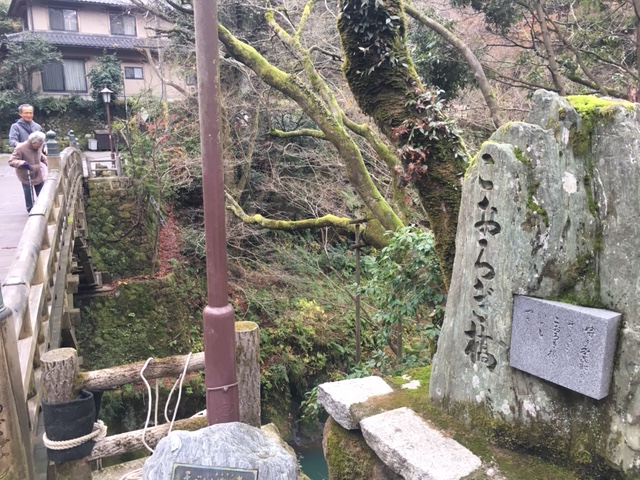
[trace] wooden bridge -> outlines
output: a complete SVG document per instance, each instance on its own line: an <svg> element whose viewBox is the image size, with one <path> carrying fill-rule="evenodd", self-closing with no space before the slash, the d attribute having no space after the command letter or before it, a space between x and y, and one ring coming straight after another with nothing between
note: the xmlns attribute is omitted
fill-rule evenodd
<svg viewBox="0 0 640 480"><path fill-rule="evenodd" d="M143 429L96 440L90 454L82 459L58 465L48 461L42 438L43 428L41 405L69 401L80 388L96 391L110 390L128 383L140 383L139 372L144 362L89 372L78 373L74 324L79 321L79 311L73 307L73 294L77 292L79 284L99 286L99 275L94 272L87 251L83 190L83 175L89 177L108 171L120 175L119 158L113 166L96 165L100 160L85 158L79 150L71 146L59 152L57 144L51 137L48 142L49 174L31 213L26 212L22 189L13 169L7 163L8 155L0 155L0 280L2 284L0 302L0 480L82 480L91 478L91 461L144 448ZM240 421L260 426L258 342L258 327L236 324L236 339L241 345L238 351L246 372L240 375ZM204 353L154 360L145 373L147 380L204 370ZM146 444L153 446L170 430L170 425L164 424L146 428ZM194 430L206 426L207 420L203 416L175 421L174 429Z"/></svg>
<svg viewBox="0 0 640 480"><path fill-rule="evenodd" d="M49 140L49 175L35 205L29 215L26 210L21 186L13 169L7 165L8 156L3 156L0 162L0 200L2 211L0 218L0 278L2 282L2 299L0 310L0 478L36 479L34 452L38 427L41 393L41 355L51 348L57 348L73 340L72 322L79 312L73 308L73 293L77 290L78 276L71 274L74 240L86 230L82 197L82 164L80 151L70 147L60 153L54 139Z"/></svg>

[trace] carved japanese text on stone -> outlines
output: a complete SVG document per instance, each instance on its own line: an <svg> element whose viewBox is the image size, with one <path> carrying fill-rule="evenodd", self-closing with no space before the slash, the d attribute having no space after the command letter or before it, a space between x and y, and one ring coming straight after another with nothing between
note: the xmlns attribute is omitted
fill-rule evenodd
<svg viewBox="0 0 640 480"><path fill-rule="evenodd" d="M490 247L490 238L501 232L501 226L496 220L498 212L497 208L492 206L490 197L494 186L492 179L479 176L478 180L483 196L477 204L477 220L474 224L474 228L477 234L478 255L474 265L474 277L472 281L473 295L472 301L473 305L472 315L464 332L468 339L465 349L465 353L473 364L478 362L483 363L492 371L496 366L497 360L491 349L491 343L493 339L491 332L491 323L488 317L487 312L493 290L491 283L496 274L494 267L484 259L486 252ZM488 170L495 165L495 160L488 154L481 156L481 162Z"/></svg>
<svg viewBox="0 0 640 480"><path fill-rule="evenodd" d="M521 370L572 390L596 399L604 398L608 394L614 360L617 327L621 317L619 313L607 310L583 307L559 302L549 301L523 296L514 296L513 316L510 357L510 365Z"/></svg>

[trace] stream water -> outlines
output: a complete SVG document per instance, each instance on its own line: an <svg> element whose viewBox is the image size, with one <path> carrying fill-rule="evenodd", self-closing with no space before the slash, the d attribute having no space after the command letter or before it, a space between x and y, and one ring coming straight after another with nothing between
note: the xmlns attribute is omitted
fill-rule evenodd
<svg viewBox="0 0 640 480"><path fill-rule="evenodd" d="M324 458L321 440L304 446L293 446L293 447L297 454L303 472L312 480L329 480L328 471L325 459Z"/></svg>

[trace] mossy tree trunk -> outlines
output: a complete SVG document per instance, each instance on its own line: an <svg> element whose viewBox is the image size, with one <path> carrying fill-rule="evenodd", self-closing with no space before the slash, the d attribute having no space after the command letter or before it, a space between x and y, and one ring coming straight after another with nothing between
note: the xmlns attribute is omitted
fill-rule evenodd
<svg viewBox="0 0 640 480"><path fill-rule="evenodd" d="M319 77L314 77L314 73L311 69L308 74L311 78L312 86L307 85L298 75L286 73L268 62L257 50L234 37L224 26L219 25L219 38L229 54L252 70L266 83L295 101L315 123L329 142L336 148L339 157L344 164L347 177L372 215L374 224L379 223L386 230L393 231L403 226L403 222L379 191L366 168L361 151L344 126L341 112L335 103L325 98L330 95L327 85L319 84ZM378 229L371 229L368 236L365 230L366 240L375 245L384 245L387 240L381 235L375 239L370 235ZM290 44L297 46L297 42L293 39ZM291 225L295 228L295 222ZM284 35L280 30L279 34Z"/></svg>
<svg viewBox="0 0 640 480"><path fill-rule="evenodd" d="M363 112L372 117L380 129L399 149L406 179L415 185L430 222L436 241L436 247L445 281L449 285L455 250L455 238L461 194L461 177L466 167L467 156L461 140L441 110L442 103L422 86L413 65L406 46L405 23L403 8L400 0L372 0L349 0L342 3L338 26L345 58L343 69L351 90Z"/></svg>

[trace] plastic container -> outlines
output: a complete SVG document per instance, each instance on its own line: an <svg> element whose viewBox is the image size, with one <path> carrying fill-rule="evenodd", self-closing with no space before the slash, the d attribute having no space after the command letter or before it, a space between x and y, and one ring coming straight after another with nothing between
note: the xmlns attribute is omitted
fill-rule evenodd
<svg viewBox="0 0 640 480"><path fill-rule="evenodd" d="M88 149L92 151L97 151L98 142L97 139L93 138L89 138L88 141Z"/></svg>

